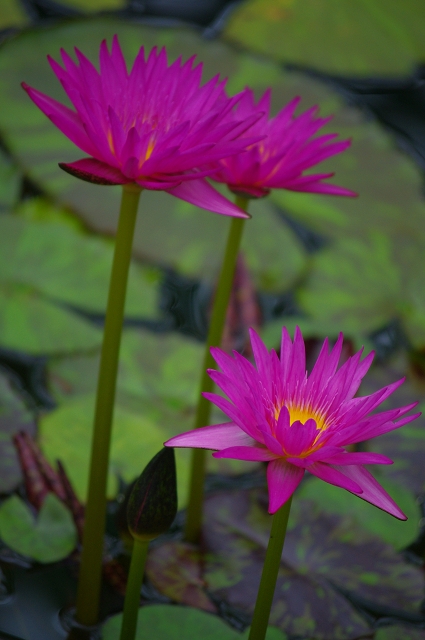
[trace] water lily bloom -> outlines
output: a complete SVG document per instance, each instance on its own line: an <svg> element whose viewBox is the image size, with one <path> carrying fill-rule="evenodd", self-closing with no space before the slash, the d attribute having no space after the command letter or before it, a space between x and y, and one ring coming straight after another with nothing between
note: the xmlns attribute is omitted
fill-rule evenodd
<svg viewBox="0 0 425 640"><path fill-rule="evenodd" d="M250 140L258 140L257 136L240 137L262 114L253 113L240 117L236 113L229 119L229 114L240 99L240 95L230 98L225 94L225 83L216 76L201 87L202 63L193 68L194 56L183 64L181 58L168 66L166 50L153 48L146 60L143 47L139 51L132 68L128 71L117 37L114 37L110 53L105 40L100 47L100 71L76 48L77 64L65 51L61 51L64 68L49 56L49 62L73 106L74 110L23 83L23 87L36 105L72 142L89 156L71 163L60 163L61 168L82 179L99 184L122 184L135 183L145 189L162 190L191 203L222 214L243 217L249 217L216 191L203 177L213 170L198 168L245 149Z"/></svg>
<svg viewBox="0 0 425 640"><path fill-rule="evenodd" d="M269 117L270 110L271 90L267 90L256 105L252 90L247 89L242 99L234 111L233 118L247 118L256 114L260 117L245 135L257 135L261 140L251 145L246 152L222 159L216 163L216 171L211 177L215 180L226 184L233 192L255 198L267 195L271 189L280 188L296 191L345 196L355 196L355 192L323 181L332 177L335 173L319 173L303 175L305 171L331 156L341 153L351 145L351 140L332 142L339 134L333 133L313 137L332 117L320 118L316 117L318 107L313 107L295 118L294 113L300 101L300 97L296 97L290 102L273 118Z"/></svg>
<svg viewBox="0 0 425 640"><path fill-rule="evenodd" d="M413 420L421 414L406 415L417 403L403 407L370 414L402 384L403 379L393 383L368 396L354 397L373 360L373 352L361 360L362 350L351 357L338 369L343 340L342 333L330 353L326 339L313 369L308 376L306 372L304 341L300 329L296 329L293 344L287 330L283 328L280 359L274 350L269 352L257 334L251 329L250 334L256 367L235 351L233 358L217 347L210 351L223 372L209 369L209 375L229 399L213 393L203 394L231 418L231 422L208 426L176 436L165 442L166 446L202 448L215 450L214 457L268 462L267 477L269 492L269 512L274 513L289 499L301 481L306 470L323 480L346 490L402 520L407 518L391 498L363 465L393 463L387 456L376 453L346 451L346 446L381 435Z"/></svg>

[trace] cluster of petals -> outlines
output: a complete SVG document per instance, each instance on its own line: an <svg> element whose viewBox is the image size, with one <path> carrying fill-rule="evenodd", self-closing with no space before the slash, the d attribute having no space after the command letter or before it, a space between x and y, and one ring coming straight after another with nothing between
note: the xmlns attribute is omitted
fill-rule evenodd
<svg viewBox="0 0 425 640"><path fill-rule="evenodd" d="M332 142L339 134L331 133L314 137L319 130L330 121L331 117L325 118L316 117L318 108L314 107L297 116L293 115L301 99L297 96L290 102L273 118L269 117L270 110L271 90L267 90L256 105L253 90L247 89L234 112L234 117L241 119L249 118L257 114L258 119L249 130L249 136L258 136L259 141L249 146L248 150L244 153L221 159L217 164L218 168L211 177L217 181L227 184L232 191L252 197L261 197L268 194L272 188L282 188L295 191L347 196L355 196L355 192L323 181L335 175L332 173L316 173L303 175L305 171L324 160L342 152L350 146L350 140Z"/></svg>
<svg viewBox="0 0 425 640"><path fill-rule="evenodd" d="M100 47L100 71L76 48L77 63L65 51L61 51L63 67L49 56L50 65L63 87L74 109L68 107L24 83L23 87L37 106L72 142L90 157L59 166L82 179L101 184L119 184L136 183L142 188L167 191L174 196L219 213L247 217L242 211L217 192L205 179L213 169L200 169L232 154L242 151L258 137L242 136L259 117L257 112L241 118L236 113L229 117L241 95L230 98L225 94L225 83L217 76L201 86L202 64L193 67L194 57L183 63L180 58L168 66L166 51L154 48L146 58L142 46L129 73L118 40L114 37L110 53L105 40Z"/></svg>
<svg viewBox="0 0 425 640"><path fill-rule="evenodd" d="M403 379L393 383L368 396L354 397L373 360L373 352L362 360L362 350L351 357L338 369L343 341L342 333L330 352L327 339L310 374L306 372L304 340L298 327L292 342L287 330L283 327L280 358L273 349L270 353L255 332L251 330L251 341L256 367L236 351L233 358L217 347L210 350L222 371L209 370L210 376L227 397L213 393L203 394L230 418L231 422L204 427L174 437L166 442L166 446L202 448L215 450L214 457L267 462L267 477L269 492L269 512L274 513L289 499L301 481L306 470L323 480L346 490L400 519L406 519L405 515L364 465L393 463L387 456L376 453L346 451L347 446L384 434L417 418L419 413L406 415L417 403L375 413L376 408L382 403L403 383Z"/></svg>

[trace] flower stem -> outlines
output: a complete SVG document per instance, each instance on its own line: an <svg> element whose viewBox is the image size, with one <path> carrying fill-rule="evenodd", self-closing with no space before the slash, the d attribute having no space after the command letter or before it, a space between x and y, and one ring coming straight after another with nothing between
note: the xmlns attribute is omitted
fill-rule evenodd
<svg viewBox="0 0 425 640"><path fill-rule="evenodd" d="M110 283L99 372L91 454L88 494L85 516L82 553L77 595L76 618L79 623L90 626L97 622L100 596L104 529L105 525L107 476L119 354L127 283L138 204L141 190L134 185L124 185L123 190Z"/></svg>
<svg viewBox="0 0 425 640"><path fill-rule="evenodd" d="M126 589L122 624L120 636L120 640L134 640L136 634L138 617L138 613L140 605L140 594L143 578L145 565L148 549L149 541L134 538L134 542L128 579Z"/></svg>
<svg viewBox="0 0 425 640"><path fill-rule="evenodd" d="M214 360L210 353L210 347L219 346L221 342L232 285L236 262L240 245L244 223L244 218L231 218L229 232L223 261L215 295L203 361L200 389L194 428L198 428L209 424L211 408L211 403L202 396L202 392L211 392L215 385L206 371L214 366ZM206 460L206 452L201 449L192 449L191 473L185 531L185 541L197 544L201 532ZM236 203L241 209L247 210L248 200L240 196L236 196Z"/></svg>
<svg viewBox="0 0 425 640"><path fill-rule="evenodd" d="M287 502L274 514L269 541L264 564L258 593L251 627L248 640L264 640L266 635L268 624L282 553L292 499L292 495Z"/></svg>

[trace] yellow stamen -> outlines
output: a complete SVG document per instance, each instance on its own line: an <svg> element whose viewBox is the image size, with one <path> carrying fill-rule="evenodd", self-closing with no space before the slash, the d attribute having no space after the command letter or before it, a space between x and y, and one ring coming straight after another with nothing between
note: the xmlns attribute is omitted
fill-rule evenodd
<svg viewBox="0 0 425 640"><path fill-rule="evenodd" d="M309 407L299 407L291 405L286 405L289 411L290 415L290 424L292 425L294 422L299 421L303 424L309 419L314 419L316 423L317 429L321 431L327 429L328 425L326 423L326 417L315 411ZM277 421L282 407L275 407L275 418Z"/></svg>

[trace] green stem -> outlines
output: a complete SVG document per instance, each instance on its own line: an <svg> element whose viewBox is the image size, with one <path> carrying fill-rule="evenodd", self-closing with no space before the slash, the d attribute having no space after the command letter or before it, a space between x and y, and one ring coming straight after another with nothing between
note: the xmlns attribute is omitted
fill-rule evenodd
<svg viewBox="0 0 425 640"><path fill-rule="evenodd" d="M276 582L281 561L282 553L292 499L292 495L287 502L274 514L272 524L269 542L267 550L254 612L253 619L248 640L264 640L266 635L271 608L273 600Z"/></svg>
<svg viewBox="0 0 425 640"><path fill-rule="evenodd" d="M148 549L149 541L141 540L134 537L134 542L128 579L126 589L122 625L121 629L120 640L134 640L137 628L138 614L140 603L140 594L143 578L145 565Z"/></svg>
<svg viewBox="0 0 425 640"><path fill-rule="evenodd" d="M211 392L215 385L206 371L214 366L214 360L210 352L211 346L220 346L226 318L226 314L232 287L235 268L245 219L239 218L231 218L229 232L223 261L213 304L202 369L200 389L194 428L198 428L209 424L211 408L211 403L202 396L202 392ZM192 543L197 543L201 532L206 462L206 452L201 449L192 449L191 473L185 532L185 540ZM236 196L236 203L241 209L247 210L248 200L240 196Z"/></svg>
<svg viewBox="0 0 425 640"><path fill-rule="evenodd" d="M90 466L88 494L85 516L82 553L77 596L76 619L81 624L89 626L97 623L100 596L104 531L105 525L107 476L118 363L127 283L138 204L141 190L134 185L124 185L123 190L110 283L98 381Z"/></svg>

